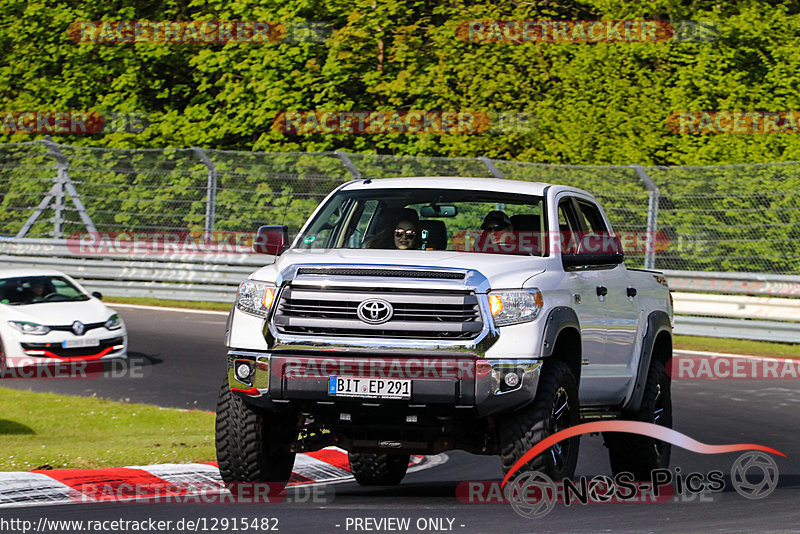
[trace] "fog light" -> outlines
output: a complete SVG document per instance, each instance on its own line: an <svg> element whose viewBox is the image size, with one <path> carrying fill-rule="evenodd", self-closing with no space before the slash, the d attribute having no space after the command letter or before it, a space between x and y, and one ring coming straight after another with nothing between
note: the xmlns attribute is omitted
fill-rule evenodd
<svg viewBox="0 0 800 534"><path fill-rule="evenodd" d="M236 367L236 377L240 380L244 381L248 379L251 373L251 369L249 365L245 364L241 364Z"/></svg>
<svg viewBox="0 0 800 534"><path fill-rule="evenodd" d="M520 382L520 378L517 374L512 372L505 375L504 381L507 386L512 388L517 386Z"/></svg>

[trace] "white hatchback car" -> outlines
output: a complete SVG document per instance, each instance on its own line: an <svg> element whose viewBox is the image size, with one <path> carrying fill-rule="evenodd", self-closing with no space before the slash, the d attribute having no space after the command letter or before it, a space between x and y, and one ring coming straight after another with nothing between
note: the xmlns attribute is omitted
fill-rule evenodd
<svg viewBox="0 0 800 534"><path fill-rule="evenodd" d="M50 269L0 269L0 360L0 369L32 366L72 361L88 361L127 357L127 333L123 321L116 313L101 302L99 293L90 294L77 282L66 274Z"/></svg>

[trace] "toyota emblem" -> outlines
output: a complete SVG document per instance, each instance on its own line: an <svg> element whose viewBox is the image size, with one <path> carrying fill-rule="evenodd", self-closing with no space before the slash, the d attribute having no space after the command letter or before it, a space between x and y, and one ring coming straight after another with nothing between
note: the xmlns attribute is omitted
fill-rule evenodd
<svg viewBox="0 0 800 534"><path fill-rule="evenodd" d="M388 302L382 299L368 299L361 302L357 308L357 315L360 320L366 323L375 325L384 323L390 320L394 312L392 305Z"/></svg>
<svg viewBox="0 0 800 534"><path fill-rule="evenodd" d="M76 322L73 322L71 328L73 332L75 335L80 336L84 334L85 330L85 326L82 322L78 321L74 321Z"/></svg>

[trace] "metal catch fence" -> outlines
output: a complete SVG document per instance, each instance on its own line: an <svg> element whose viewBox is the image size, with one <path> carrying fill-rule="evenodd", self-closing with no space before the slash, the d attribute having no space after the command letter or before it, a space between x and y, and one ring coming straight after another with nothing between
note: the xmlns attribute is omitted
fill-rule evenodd
<svg viewBox="0 0 800 534"><path fill-rule="evenodd" d="M260 224L286 224L294 234L328 191L349 179L406 176L463 176L496 177L573 185L591 191L602 203L616 230L649 236L650 247L625 253L632 266L690 271L746 272L800 275L800 162L765 164L691 167L581 166L538 164L479 158L410 157L336 152L304 153L267 153L188 149L109 149L63 145L47 140L0 146L0 237L61 239L82 232L251 232Z"/></svg>

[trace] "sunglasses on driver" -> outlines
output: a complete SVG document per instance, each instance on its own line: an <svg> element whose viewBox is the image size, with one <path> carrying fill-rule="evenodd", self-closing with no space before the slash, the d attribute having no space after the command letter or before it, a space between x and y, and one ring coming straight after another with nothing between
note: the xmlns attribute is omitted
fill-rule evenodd
<svg viewBox="0 0 800 534"><path fill-rule="evenodd" d="M414 239L418 233L414 230L398 228L394 231L395 238L400 238L405 237L409 239Z"/></svg>

